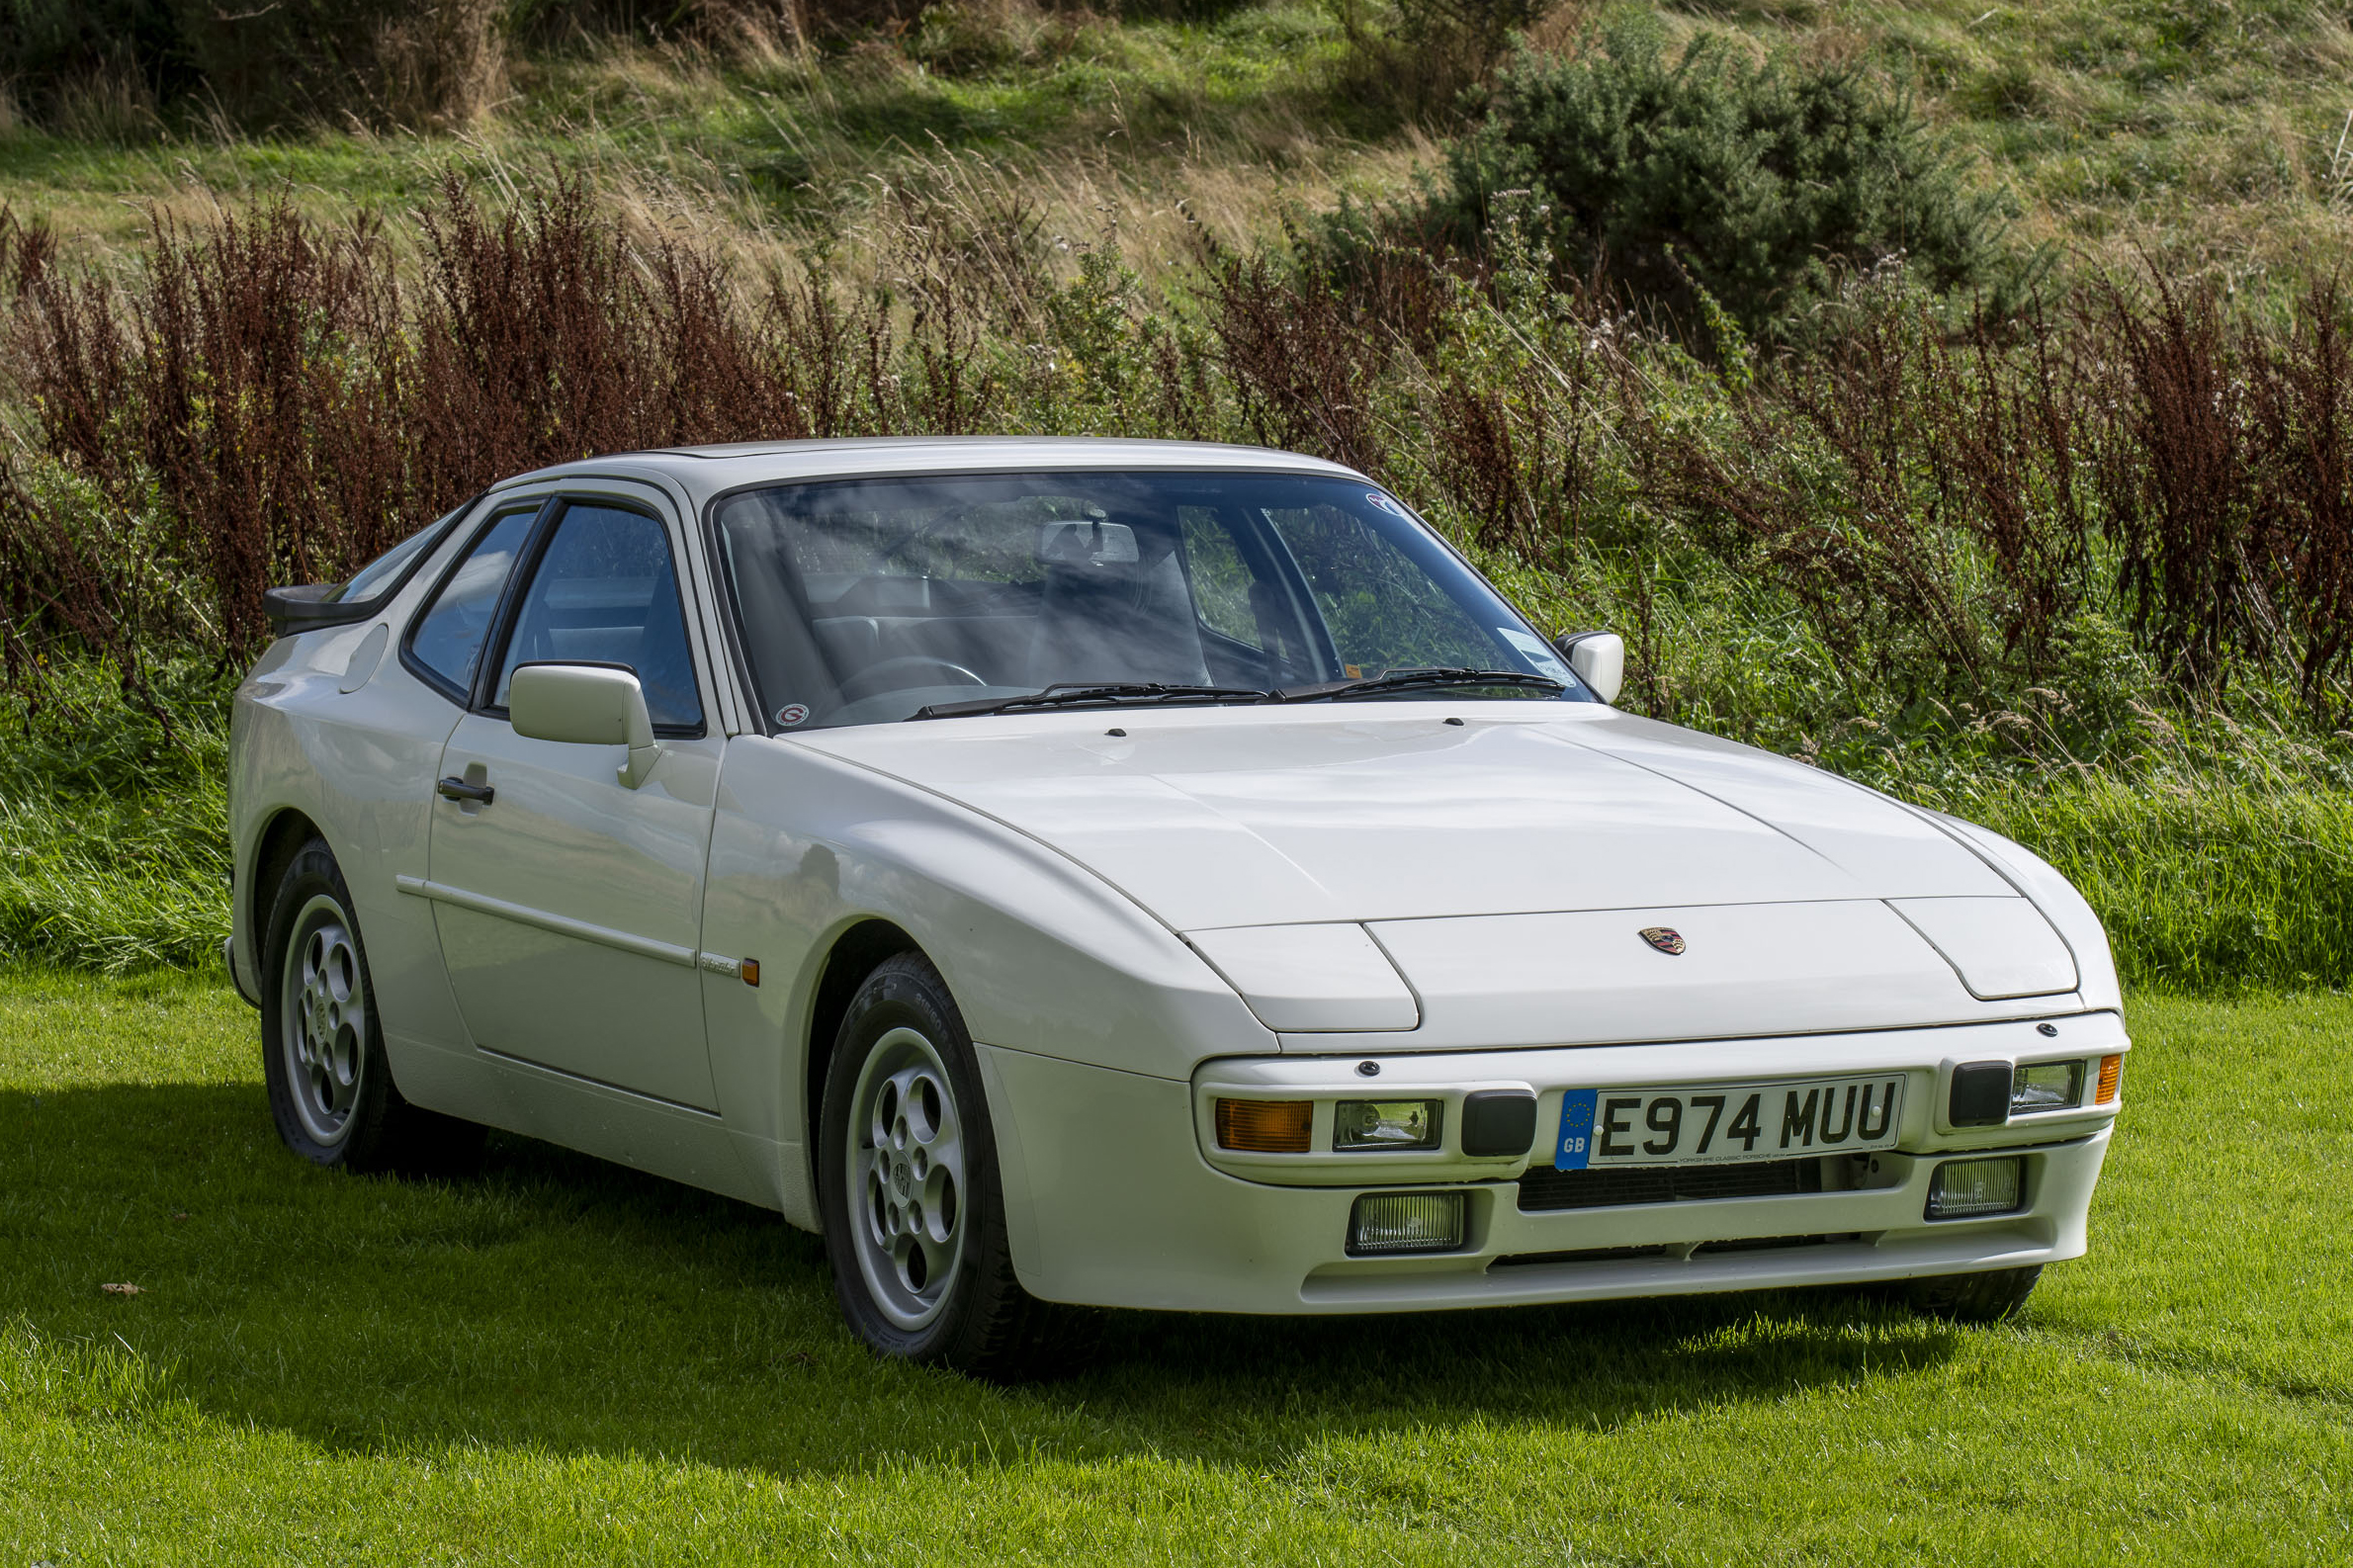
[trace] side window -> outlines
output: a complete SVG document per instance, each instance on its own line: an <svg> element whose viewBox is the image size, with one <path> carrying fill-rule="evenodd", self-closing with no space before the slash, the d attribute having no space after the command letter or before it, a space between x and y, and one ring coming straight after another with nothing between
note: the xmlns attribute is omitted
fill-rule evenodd
<svg viewBox="0 0 2353 1568"><path fill-rule="evenodd" d="M477 541L435 598L413 624L408 647L412 657L460 693L470 693L499 597L536 514L536 508L503 513Z"/></svg>
<svg viewBox="0 0 2353 1568"><path fill-rule="evenodd" d="M407 536L357 571L328 597L334 602L365 603L388 589L409 566L436 544L460 513L453 512Z"/></svg>
<svg viewBox="0 0 2353 1568"><path fill-rule="evenodd" d="M493 697L493 707L504 708L513 671L519 664L546 660L625 664L637 673L655 727L693 729L703 722L673 562L665 528L651 516L612 507L574 503L564 512L522 599Z"/></svg>

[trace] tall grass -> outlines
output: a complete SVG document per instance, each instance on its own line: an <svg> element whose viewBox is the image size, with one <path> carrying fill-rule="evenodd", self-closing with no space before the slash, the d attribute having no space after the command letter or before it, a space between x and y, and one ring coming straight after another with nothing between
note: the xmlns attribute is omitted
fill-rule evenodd
<svg viewBox="0 0 2353 1568"><path fill-rule="evenodd" d="M2353 979L2353 797L2339 790L2233 784L2212 778L2170 786L2092 774L2081 778L1989 782L1952 799L1949 808L2033 847L2073 882L2102 916L2127 985L2184 994L2230 995L2258 989L2344 989Z"/></svg>
<svg viewBox="0 0 2353 1568"><path fill-rule="evenodd" d="M147 713L123 703L119 689L87 664L63 670L51 687L57 707L41 725L17 725L0 742L0 958L36 959L104 973L215 964L228 927L229 849L226 832L226 739L218 683L197 668L164 671L158 682L175 722L168 730Z"/></svg>
<svg viewBox="0 0 2353 1568"><path fill-rule="evenodd" d="M642 230L572 182L493 203L451 180L415 219L321 228L277 204L153 232L143 273L107 279L67 269L39 227L1 219L0 626L10 691L39 739L71 730L92 660L118 676L145 766L119 776L75 760L81 740L35 740L7 779L7 941L101 966L202 956L218 914L217 820L218 706L184 670L235 668L266 637L258 594L271 581L329 578L496 477L600 451L738 437L993 431L1231 438L1315 450L1364 468L1413 499L1552 625L1618 627L1636 650L1628 704L1845 771L2014 831L2087 885L2136 981L2195 989L2353 982L2342 791L2353 779L2346 671L2353 654L2353 304L2324 279L2286 316L2246 314L2204 289L2118 279L2021 321L1955 320L1893 268L1850 279L1804 350L1762 355L1720 311L1702 350L1573 289L1507 219L1495 249L1452 259L1378 249L1327 267L1314 247L1224 246L1201 235L1188 272L1147 284L1101 246L1063 249L1002 185L896 197L873 226L881 263L847 278L820 251L751 274L695 238Z"/></svg>

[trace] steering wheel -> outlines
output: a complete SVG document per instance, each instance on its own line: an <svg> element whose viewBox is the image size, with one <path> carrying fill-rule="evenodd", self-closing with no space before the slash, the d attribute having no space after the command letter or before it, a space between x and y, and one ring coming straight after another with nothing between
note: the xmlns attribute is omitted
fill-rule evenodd
<svg viewBox="0 0 2353 1568"><path fill-rule="evenodd" d="M842 682L841 693L844 701L852 701L881 692L906 688L905 683L894 685L886 682L875 686L871 691L863 689L893 671L910 666L933 669L955 678L949 683L987 686L991 682L967 667L942 657L922 654L912 654L893 657L854 673Z"/></svg>

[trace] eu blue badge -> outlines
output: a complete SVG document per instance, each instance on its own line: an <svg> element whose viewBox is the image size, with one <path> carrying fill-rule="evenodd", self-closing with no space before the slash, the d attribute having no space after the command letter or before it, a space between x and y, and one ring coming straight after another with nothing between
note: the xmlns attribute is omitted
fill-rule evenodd
<svg viewBox="0 0 2353 1568"><path fill-rule="evenodd" d="M1591 1153L1598 1089L1570 1089L1564 1093L1555 1146L1554 1167L1560 1171L1587 1170Z"/></svg>

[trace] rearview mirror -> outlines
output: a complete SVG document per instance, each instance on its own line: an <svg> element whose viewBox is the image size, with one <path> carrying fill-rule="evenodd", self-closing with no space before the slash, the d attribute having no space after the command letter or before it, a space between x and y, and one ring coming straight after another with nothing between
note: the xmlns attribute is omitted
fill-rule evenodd
<svg viewBox="0 0 2353 1568"><path fill-rule="evenodd" d="M1625 648L1622 638L1617 634L1595 631L1575 634L1563 634L1554 645L1566 658L1573 672L1605 704L1613 703L1623 684Z"/></svg>
<svg viewBox="0 0 2353 1568"><path fill-rule="evenodd" d="M632 789L642 784L659 755L640 682L634 671L622 666L583 663L542 662L521 664L513 671L508 694L509 722L518 736L529 739L580 744L621 744L628 748L628 758L618 770L619 782Z"/></svg>
<svg viewBox="0 0 2353 1568"><path fill-rule="evenodd" d="M1050 566L1100 566L1133 565L1140 560L1138 543L1130 526L1096 519L1086 521L1054 521L1040 525L1035 555L1040 564Z"/></svg>

